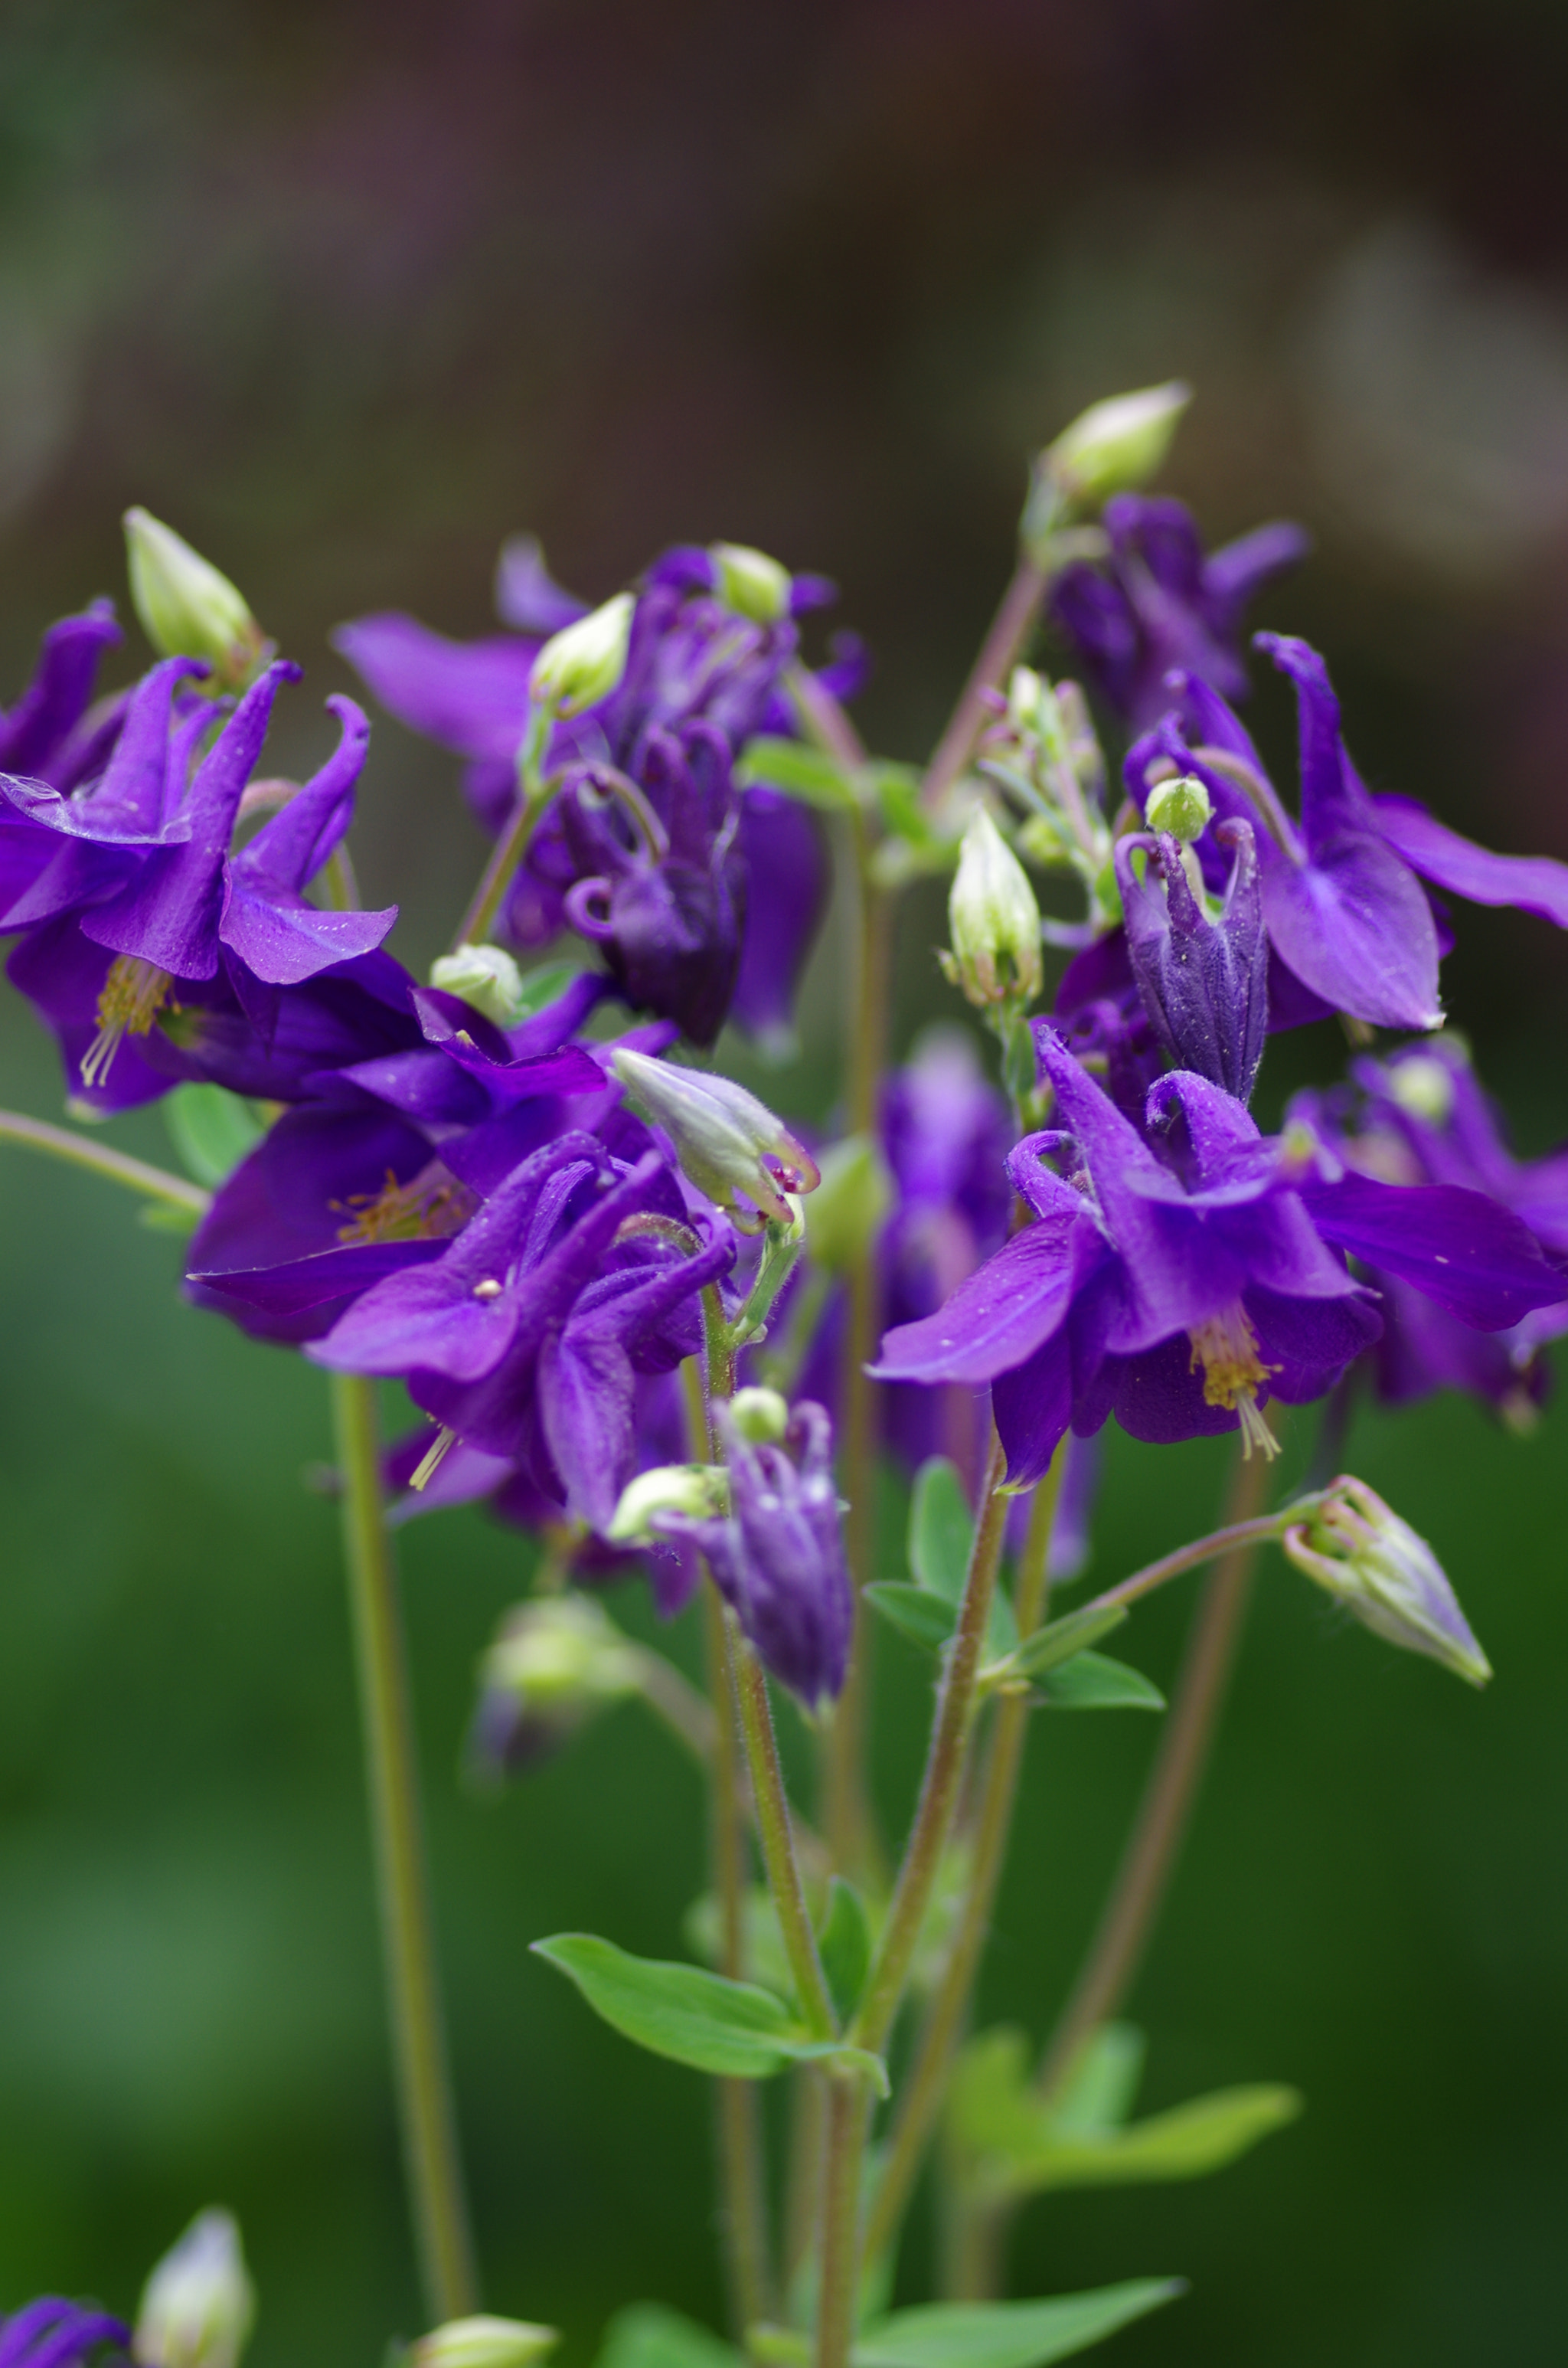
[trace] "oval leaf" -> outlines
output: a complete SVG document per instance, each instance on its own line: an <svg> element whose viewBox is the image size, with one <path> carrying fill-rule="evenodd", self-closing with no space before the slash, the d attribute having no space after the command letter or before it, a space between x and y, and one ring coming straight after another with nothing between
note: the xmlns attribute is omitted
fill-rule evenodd
<svg viewBox="0 0 1568 2368"><path fill-rule="evenodd" d="M875 1581L864 1587L863 1595L875 1610L909 1641L925 1650L937 1652L949 1641L956 1624L956 1607L925 1587L894 1581Z"/></svg>
<svg viewBox="0 0 1568 2368"><path fill-rule="evenodd" d="M824 1973L841 2023L848 2023L858 2007L869 1968L872 1943L869 1922L864 1903L855 1886L836 1874L832 1877L827 1911L821 1930L819 1945Z"/></svg>
<svg viewBox="0 0 1568 2368"><path fill-rule="evenodd" d="M992 1673L1000 1678L1036 1678L1062 1665L1122 1623L1129 1615L1125 1606L1087 1607L1049 1623L1028 1637L1009 1658L1005 1668Z"/></svg>
<svg viewBox="0 0 1568 2368"><path fill-rule="evenodd" d="M1081 1651L1057 1668L1049 1670L1037 1681L1037 1694L1050 1707L1066 1710L1131 1708L1158 1711L1165 1707L1165 1698L1144 1675L1114 1659L1088 1651Z"/></svg>
<svg viewBox="0 0 1568 2368"><path fill-rule="evenodd" d="M616 2314L606 2329L595 2368L744 2368L740 2352L705 2328L656 2303L631 2304Z"/></svg>
<svg viewBox="0 0 1568 2368"><path fill-rule="evenodd" d="M851 2351L852 2368L1040 2368L1085 2350L1185 2291L1183 2280L1141 2279L1085 2293L1044 2300L982 2305L933 2305L898 2312L861 2335Z"/></svg>
<svg viewBox="0 0 1568 2368"><path fill-rule="evenodd" d="M946 1458L935 1456L921 1465L914 1485L908 1529L909 1568L920 1585L956 1605L962 1595L974 1531L973 1517L958 1467Z"/></svg>
<svg viewBox="0 0 1568 2368"><path fill-rule="evenodd" d="M600 2018L640 2045L702 2071L723 2077L767 2078L780 2072L799 2051L790 2043L801 2035L783 2002L766 1989L728 1980L695 1965L636 1958L598 1936L563 1933L532 1944L533 1952L568 1975Z"/></svg>

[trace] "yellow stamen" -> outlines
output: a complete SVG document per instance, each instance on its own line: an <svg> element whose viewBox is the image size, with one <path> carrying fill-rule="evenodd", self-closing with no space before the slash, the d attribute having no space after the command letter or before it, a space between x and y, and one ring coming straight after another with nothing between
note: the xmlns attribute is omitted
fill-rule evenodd
<svg viewBox="0 0 1568 2368"><path fill-rule="evenodd" d="M432 1445L412 1475L409 1485L412 1491L422 1492L432 1479L456 1440L456 1433L449 1428L442 1427Z"/></svg>
<svg viewBox="0 0 1568 2368"><path fill-rule="evenodd" d="M1188 1332L1192 1347L1191 1370L1203 1366L1205 1404L1236 1411L1244 1459L1249 1460L1255 1448L1270 1460L1281 1451L1256 1401L1255 1389L1280 1368L1264 1364L1258 1355L1257 1338L1246 1312L1239 1301Z"/></svg>
<svg viewBox="0 0 1568 2368"><path fill-rule="evenodd" d="M449 1237L460 1232L479 1205L475 1196L446 1170L437 1160L404 1185L389 1169L380 1193L350 1195L347 1201L329 1204L348 1221L338 1229L338 1240L346 1245L358 1246L390 1241Z"/></svg>
<svg viewBox="0 0 1568 2368"><path fill-rule="evenodd" d="M91 1089L104 1082L124 1033L146 1035L165 1004L172 981L168 973L139 958L120 954L111 962L97 1007L98 1029L80 1064L81 1081Z"/></svg>

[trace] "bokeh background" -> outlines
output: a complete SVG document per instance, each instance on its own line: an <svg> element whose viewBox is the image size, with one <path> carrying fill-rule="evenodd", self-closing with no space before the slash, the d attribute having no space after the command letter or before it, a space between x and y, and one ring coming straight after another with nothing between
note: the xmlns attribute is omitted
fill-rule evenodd
<svg viewBox="0 0 1568 2368"><path fill-rule="evenodd" d="M1568 190L1560 155L1565 19L1536 0L1256 8L1235 0L862 0L767 9L695 0L239 3L13 0L0 22L0 698L16 695L44 623L122 582L119 512L142 501L216 558L309 675L277 727L280 768L324 750L334 621L398 605L454 633L483 630L501 537L532 526L565 582L602 598L670 539L741 538L833 575L878 660L861 715L879 748L916 757L935 732L1006 571L1026 453L1095 395L1180 372L1199 389L1168 475L1217 538L1282 512L1311 525L1318 552L1268 611L1327 647L1363 768L1503 848L1568 855ZM419 2325L392 2124L334 1511L301 1482L327 1438L321 1377L177 1304L178 1250L93 1182L4 1154L0 1194L0 2308L46 2286L131 2305L148 2262L208 2200L239 2211L263 2296L255 2364L368 2362ZM1051 2201L1021 2224L1014 2290L1041 2293L1154 2271L1190 2276L1189 2299L1118 2341L1127 2362L1546 2363L1560 2361L1568 2113L1563 1407L1523 1442L1456 1401L1356 1423L1349 1459L1437 1542L1499 1672L1483 1699L1342 1627L1280 1566L1263 1581L1200 1819L1134 2003L1152 2037L1146 2104L1253 2078L1298 2082L1306 2118L1211 2182ZM703 2084L619 2043L525 1948L565 1926L670 1954L701 1873L698 1792L660 1736L625 1709L499 1804L476 1799L459 1774L475 1656L528 1572L521 1541L467 1513L415 1524L403 1551L444 1953L489 2300L566 2328L575 2368L613 2307L649 2295L717 2319ZM1040 1723L983 2006L1043 2032L1085 1936L1153 1739L1131 1718ZM1535 1150L1568 1133L1568 949L1534 920L1468 913L1446 975L1450 1005ZM403 899L406 959L436 951L482 857L444 757L380 724L358 835L369 902ZM1212 1518L1223 1455L1115 1442L1096 1557L1105 1580ZM831 1108L843 998L833 933L812 976L801 1064L767 1090L808 1115ZM28 1012L8 994L0 1016L0 1097L57 1116L62 1080ZM881 1777L891 1808L912 1784L926 1676L892 1641ZM903 928L901 1038L943 1005L929 901ZM1178 1598L1142 1614L1134 1658L1168 1674L1187 1608ZM1316 1033L1275 1057L1273 1088L1339 1057ZM1260 682L1257 729L1289 770L1289 709ZM906 2247L903 2291L925 2292L925 2218ZM115 1134L167 1158L155 1113Z"/></svg>

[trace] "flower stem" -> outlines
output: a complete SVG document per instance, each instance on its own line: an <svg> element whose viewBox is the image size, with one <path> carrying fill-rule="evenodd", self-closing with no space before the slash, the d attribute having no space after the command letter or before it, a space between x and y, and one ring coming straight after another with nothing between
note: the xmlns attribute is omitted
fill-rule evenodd
<svg viewBox="0 0 1568 2368"><path fill-rule="evenodd" d="M1204 1563L1274 1541L1328 1495L1326 1489L1303 1493L1276 1513L1237 1520L1145 1566L1082 1607L1085 1612L1130 1604L1175 1577ZM1233 1504L1257 1500L1267 1469L1260 1461L1240 1462L1233 1490Z"/></svg>
<svg viewBox="0 0 1568 2368"><path fill-rule="evenodd" d="M802 2014L814 2037L828 2040L836 2034L836 2019L821 1963L815 1933L807 1907L795 1853L790 1816L763 1669L751 1647L736 1633L730 1618L731 1662L754 1797L764 1866Z"/></svg>
<svg viewBox="0 0 1568 2368"><path fill-rule="evenodd" d="M1246 1602L1258 1542L1279 1532L1280 1520L1250 1519L1265 1490L1267 1467L1260 1461L1236 1460L1228 1493L1232 1524L1218 1536L1228 1543L1222 1557L1205 1587L1191 1627L1169 1714L1126 1850L1091 1947L1044 2057L1038 2084L1043 2096L1053 2094L1091 2032L1112 2015L1128 1991L1153 1929L1188 1820L1217 1722Z"/></svg>
<svg viewBox="0 0 1568 2368"><path fill-rule="evenodd" d="M1051 578L1027 553L1020 553L1010 581L959 700L928 766L921 788L921 803L928 808L937 804L963 771L989 716L987 693L1004 687L1033 626Z"/></svg>
<svg viewBox="0 0 1568 2368"><path fill-rule="evenodd" d="M509 888L527 854L534 831L547 806L549 797L520 790L514 811L490 858L469 908L454 939L454 949L485 941Z"/></svg>
<svg viewBox="0 0 1568 2368"><path fill-rule="evenodd" d="M413 1729L393 1561L383 1513L374 1383L355 1375L330 1376L337 1455L342 1480L343 1535L354 1628L394 2063L405 2163L426 2305L437 2324L470 2314L476 2307L476 2289L437 1976L430 1907L419 1819Z"/></svg>
<svg viewBox="0 0 1568 2368"><path fill-rule="evenodd" d="M0 1111L0 1141L10 1141L104 1177L153 1201L199 1218L210 1207L211 1195L200 1186L69 1130L15 1112Z"/></svg>
<svg viewBox="0 0 1568 2368"><path fill-rule="evenodd" d="M1030 1711L1028 1693L1005 1695L998 1703L980 1793L969 1882L945 1965L922 2030L912 2066L903 2082L880 2181L868 2215L866 2254L873 2261L895 2235L908 2203L943 2097L990 1922L1009 1836ZM1021 1633L1028 1634L1043 1622L1049 1593L1048 1560L1065 1456L1065 1445L1059 1446L1048 1474L1034 1492L1016 1589L1016 1608Z"/></svg>

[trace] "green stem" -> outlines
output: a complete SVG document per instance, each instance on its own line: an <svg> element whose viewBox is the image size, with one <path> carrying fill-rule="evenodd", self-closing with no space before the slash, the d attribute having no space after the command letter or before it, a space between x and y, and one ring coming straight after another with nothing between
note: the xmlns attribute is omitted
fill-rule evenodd
<svg viewBox="0 0 1568 2368"><path fill-rule="evenodd" d="M1168 1715L1131 1833L1093 1942L1043 2060L1038 2088L1046 2098L1055 2091L1092 2032L1113 2015L1131 1985L1150 1935L1183 1839L1222 1702L1259 1543L1280 1532L1281 1517L1235 1519L1209 1546L1224 1540L1227 1550L1205 1588L1195 1616ZM1238 1458L1230 1485L1230 1510L1243 1516L1261 1499L1266 1485L1266 1466Z"/></svg>
<svg viewBox="0 0 1568 2368"><path fill-rule="evenodd" d="M943 2100L990 1922L1011 1827L1030 1711L1028 1693L1006 1695L998 1702L981 1788L968 1885L945 1965L926 2016L912 2066L902 2084L881 2179L868 2216L866 2257L874 2261L899 2228ZM1021 1633L1031 1634L1044 1621L1049 1592L1049 1551L1066 1451L1062 1445L1033 1497L1014 1598Z"/></svg>
<svg viewBox="0 0 1568 2368"><path fill-rule="evenodd" d="M201 1187L77 1133L11 1111L0 1111L0 1141L9 1141L97 1174L150 1199L200 1218L210 1206L211 1195Z"/></svg>
<svg viewBox="0 0 1568 2368"><path fill-rule="evenodd" d="M1327 1490L1315 1490L1302 1494L1275 1513L1236 1520L1144 1567L1082 1607L1085 1612L1128 1605L1183 1573L1208 1561L1275 1540L1327 1497ZM1241 1463L1238 1489L1250 1478L1260 1495L1267 1467Z"/></svg>
<svg viewBox="0 0 1568 2368"><path fill-rule="evenodd" d="M744 1740L765 1871L804 2021L816 2039L833 2039L837 2026L796 1860L790 1808L779 1761L764 1671L750 1646L735 1633L731 1620L732 1660L743 1736Z"/></svg>
<svg viewBox="0 0 1568 2368"><path fill-rule="evenodd" d="M472 901L453 942L455 949L486 940L506 895L527 854L534 832L549 803L548 794L534 795L522 789L506 828L494 848Z"/></svg>
<svg viewBox="0 0 1568 2368"><path fill-rule="evenodd" d="M331 1385L337 1456L342 1482L343 1534L354 1628L395 2073L406 2170L427 2308L437 2324L465 2316L476 2308L476 2288L442 2022L418 1807L414 1739L393 1561L383 1513L374 1383L356 1376L334 1373Z"/></svg>
<svg viewBox="0 0 1568 2368"><path fill-rule="evenodd" d="M937 805L963 771L991 715L987 693L1004 688L1030 632L1051 578L1028 554L1020 553L1013 575L956 707L933 756L922 783L921 801L927 808Z"/></svg>

